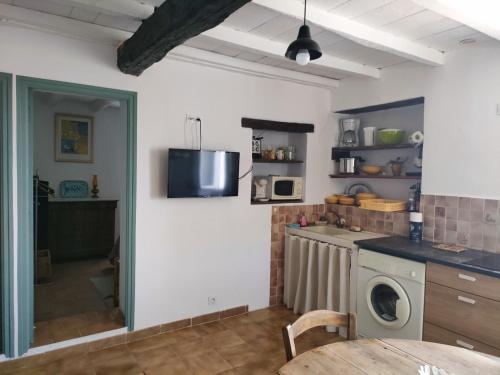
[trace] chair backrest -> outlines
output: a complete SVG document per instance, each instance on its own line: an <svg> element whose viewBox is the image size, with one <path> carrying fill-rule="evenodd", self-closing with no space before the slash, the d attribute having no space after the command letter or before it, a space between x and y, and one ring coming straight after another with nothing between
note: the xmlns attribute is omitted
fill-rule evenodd
<svg viewBox="0 0 500 375"><path fill-rule="evenodd" d="M330 326L343 327L347 328L347 340L353 340L357 339L356 315L352 313L341 313L329 310L316 310L304 314L292 324L283 327L283 336L287 360L288 362L297 355L295 345L295 338L310 329L320 326Z"/></svg>

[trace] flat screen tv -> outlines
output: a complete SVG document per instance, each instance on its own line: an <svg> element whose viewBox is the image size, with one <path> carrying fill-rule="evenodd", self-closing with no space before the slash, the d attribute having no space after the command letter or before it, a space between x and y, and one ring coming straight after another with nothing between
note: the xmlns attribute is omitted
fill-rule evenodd
<svg viewBox="0 0 500 375"><path fill-rule="evenodd" d="M236 152L182 149L169 149L168 156L168 190L167 197L172 198L207 197L217 197L238 196L239 174L239 160L240 154Z"/></svg>

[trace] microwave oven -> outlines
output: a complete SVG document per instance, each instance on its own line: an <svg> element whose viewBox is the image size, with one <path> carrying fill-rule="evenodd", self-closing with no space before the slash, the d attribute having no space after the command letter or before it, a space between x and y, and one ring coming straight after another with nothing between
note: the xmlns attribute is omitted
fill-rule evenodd
<svg viewBox="0 0 500 375"><path fill-rule="evenodd" d="M268 180L267 189L267 197L271 200L299 200L303 199L303 177L279 176L268 176L263 178Z"/></svg>

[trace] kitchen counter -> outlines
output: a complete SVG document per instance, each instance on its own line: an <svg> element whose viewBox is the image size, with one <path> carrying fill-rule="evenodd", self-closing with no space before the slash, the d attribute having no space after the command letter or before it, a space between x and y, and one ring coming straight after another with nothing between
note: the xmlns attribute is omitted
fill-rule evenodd
<svg viewBox="0 0 500 375"><path fill-rule="evenodd" d="M334 243L339 246L351 248L355 241L370 239L387 236L385 235L366 231L358 232L352 232L346 229L340 229L331 225L325 226L313 226L298 228L294 228L286 227L286 233L289 234L308 238L322 242L330 243Z"/></svg>
<svg viewBox="0 0 500 375"><path fill-rule="evenodd" d="M460 253L456 253L433 248L433 243L428 241L424 241L417 243L411 241L405 237L394 236L388 237L356 241L355 242L360 248L424 263L430 262L462 269L494 277L500 278L500 254L496 254L482 251L468 249Z"/></svg>

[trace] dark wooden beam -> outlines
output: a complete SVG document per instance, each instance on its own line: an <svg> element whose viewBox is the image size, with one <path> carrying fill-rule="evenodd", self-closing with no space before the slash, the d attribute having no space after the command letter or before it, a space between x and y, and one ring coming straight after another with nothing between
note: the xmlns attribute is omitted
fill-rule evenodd
<svg viewBox="0 0 500 375"><path fill-rule="evenodd" d="M257 119L249 118L242 118L241 121L242 127L246 128L250 128L260 130L265 130L286 132L299 133L303 133L314 132L314 125L307 123L300 123L284 122L268 120Z"/></svg>
<svg viewBox="0 0 500 375"><path fill-rule="evenodd" d="M163 58L168 51L203 32L216 26L221 23L230 15L251 0L166 0L163 4L155 9L154 13L144 21L134 35L123 43L118 49L117 65L122 72L138 76L146 69Z"/></svg>

